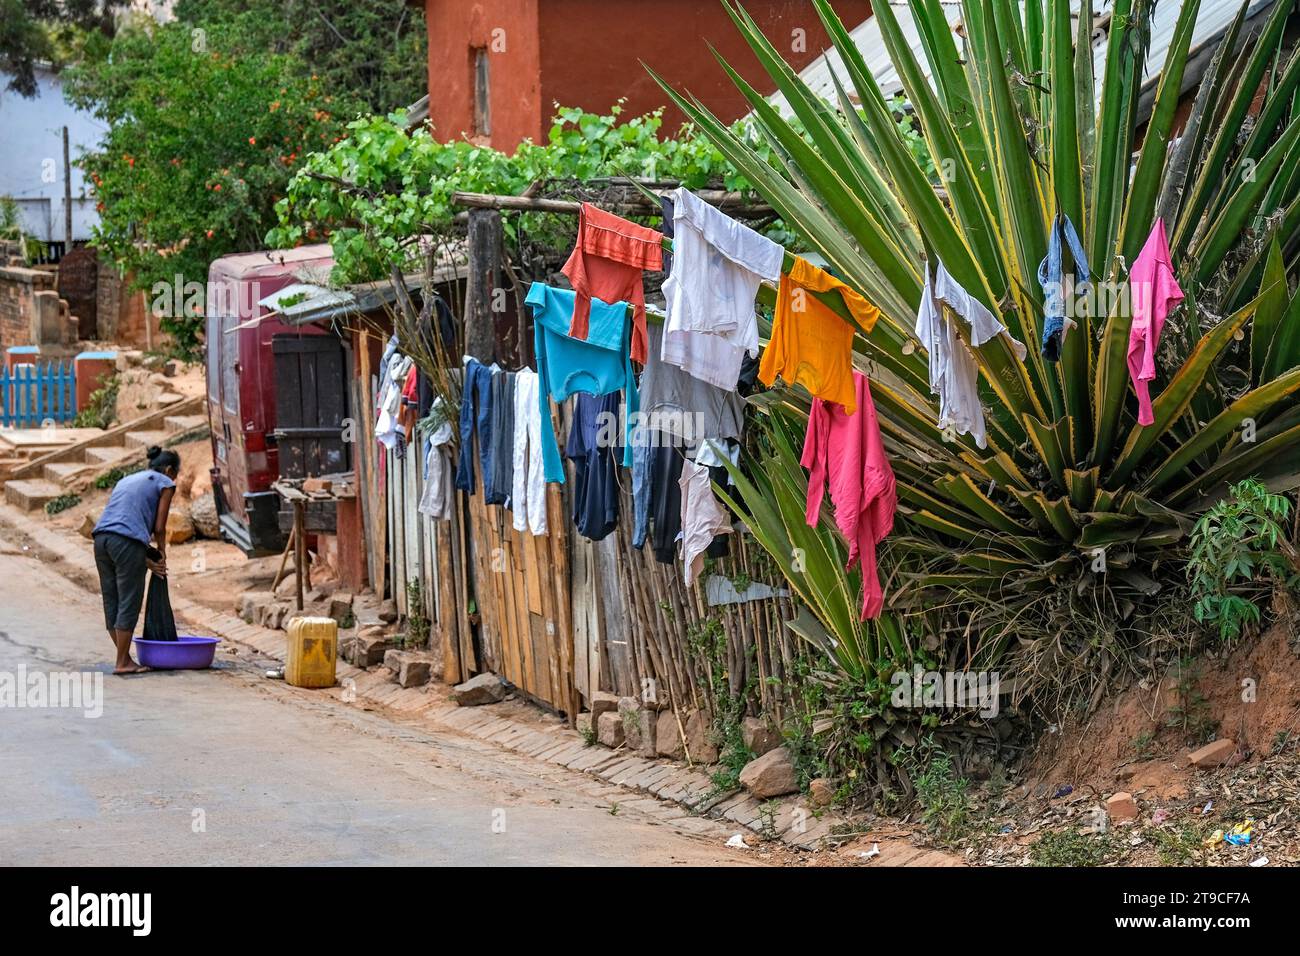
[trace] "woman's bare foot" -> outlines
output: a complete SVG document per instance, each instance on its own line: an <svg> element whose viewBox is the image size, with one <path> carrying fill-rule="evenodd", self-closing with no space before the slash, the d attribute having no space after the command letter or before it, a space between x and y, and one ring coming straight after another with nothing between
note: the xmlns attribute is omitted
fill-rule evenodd
<svg viewBox="0 0 1300 956"><path fill-rule="evenodd" d="M152 670L149 667L132 662L126 665L120 665L116 667L113 672L116 675L126 675L143 673Z"/></svg>

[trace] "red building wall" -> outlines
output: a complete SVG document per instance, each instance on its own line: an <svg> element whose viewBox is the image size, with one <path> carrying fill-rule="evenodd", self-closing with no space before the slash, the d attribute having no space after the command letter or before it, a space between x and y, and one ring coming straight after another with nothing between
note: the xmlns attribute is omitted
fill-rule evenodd
<svg viewBox="0 0 1300 956"><path fill-rule="evenodd" d="M747 111L744 101L710 53L709 43L764 93L773 91L755 58L719 0L431 0L425 0L429 47L430 118L440 139L465 136L510 152L524 138L544 141L556 103L603 113L622 97L629 116L667 105L667 97L642 66L642 60L676 86L690 90L723 119L732 120ZM790 63L801 69L830 45L810 0L741 0L744 6ZM477 49L486 50L491 133L482 135L475 132L475 65ZM867 18L871 9L868 0L835 0L834 7L850 29ZM665 130L674 131L685 118L675 108L665 112Z"/></svg>

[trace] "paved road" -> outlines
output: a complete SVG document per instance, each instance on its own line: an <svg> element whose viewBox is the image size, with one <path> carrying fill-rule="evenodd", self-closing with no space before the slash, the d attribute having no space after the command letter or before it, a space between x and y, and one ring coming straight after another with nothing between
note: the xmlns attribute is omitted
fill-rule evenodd
<svg viewBox="0 0 1300 956"><path fill-rule="evenodd" d="M611 813L611 794L576 773L544 773L534 764L455 736L389 720L330 698L312 697L261 677L252 664L226 664L220 671L153 673L125 679L108 674L111 644L102 627L98 599L49 571L34 557L0 542L0 703L5 675L91 670L102 674L102 715L92 718L73 708L0 706L0 864L335 864L660 865L745 863L739 853L627 809Z"/></svg>

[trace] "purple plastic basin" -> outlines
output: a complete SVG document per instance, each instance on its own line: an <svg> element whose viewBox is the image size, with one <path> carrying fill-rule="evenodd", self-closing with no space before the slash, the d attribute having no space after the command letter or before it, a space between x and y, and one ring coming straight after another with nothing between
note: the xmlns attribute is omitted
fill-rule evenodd
<svg viewBox="0 0 1300 956"><path fill-rule="evenodd" d="M134 638L138 662L142 665L156 669L204 669L211 666L219 639L210 637L179 636L177 641L154 641Z"/></svg>

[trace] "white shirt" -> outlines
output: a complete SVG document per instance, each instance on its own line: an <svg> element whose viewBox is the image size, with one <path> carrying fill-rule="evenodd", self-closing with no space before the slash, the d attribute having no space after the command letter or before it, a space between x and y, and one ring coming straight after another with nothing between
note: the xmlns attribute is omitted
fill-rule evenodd
<svg viewBox="0 0 1300 956"><path fill-rule="evenodd" d="M733 531L727 514L714 494L708 468L688 460L684 462L679 484L681 496L681 526L682 555L684 566L684 582L689 588L703 569L705 553L715 537Z"/></svg>
<svg viewBox="0 0 1300 956"><path fill-rule="evenodd" d="M397 420L401 405L401 393L413 363L412 359L395 352L390 358L385 379L381 379L379 404L380 412L376 425L376 440L390 450L396 446L399 428Z"/></svg>
<svg viewBox="0 0 1300 956"><path fill-rule="evenodd" d="M933 393L939 396L939 430L951 430L957 434L971 434L978 448L987 448L985 419L978 393L978 366L970 350L958 335L954 324L945 313L942 305L947 305L969 325L970 346L978 347L1007 330L989 310L971 296L939 263L933 277L927 263L925 285L914 332L928 352L930 385ZM1027 354L1024 344L1012 339L1011 344L1019 359L1024 360Z"/></svg>
<svg viewBox="0 0 1300 956"><path fill-rule="evenodd" d="M514 403L513 469L510 505L512 512L512 528L522 532L527 528L534 536L547 534L547 504L542 455L538 373L530 369L523 369L516 374Z"/></svg>
<svg viewBox="0 0 1300 956"><path fill-rule="evenodd" d="M663 287L667 316L661 352L662 359L715 386L730 390L735 388L745 354L757 357L759 344L754 302L761 280L779 281L784 253L783 247L719 211L681 186L670 195L673 205L673 262L671 274Z"/></svg>

